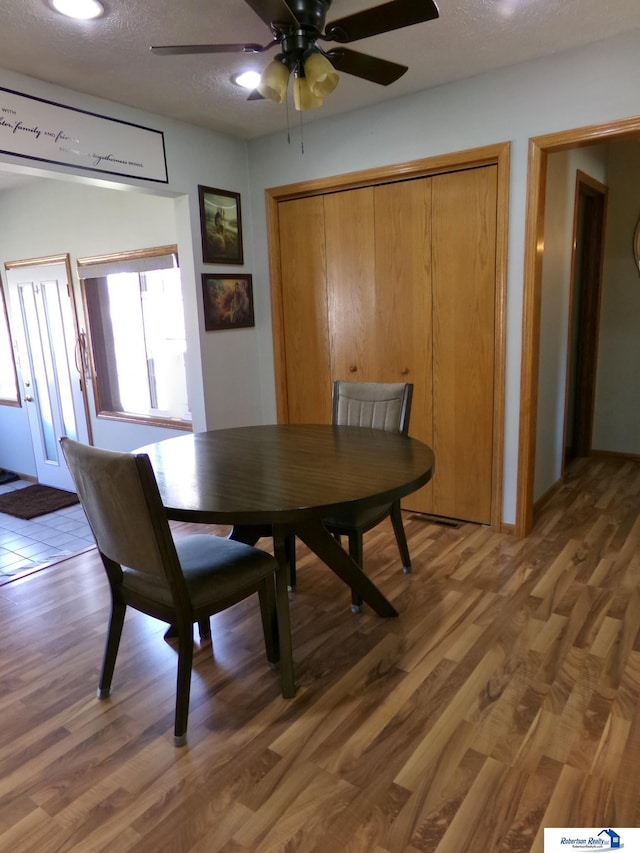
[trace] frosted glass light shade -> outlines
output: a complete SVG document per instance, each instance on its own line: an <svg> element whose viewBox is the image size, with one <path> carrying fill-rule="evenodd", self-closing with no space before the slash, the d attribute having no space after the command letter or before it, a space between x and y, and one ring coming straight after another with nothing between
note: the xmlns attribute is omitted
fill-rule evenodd
<svg viewBox="0 0 640 853"><path fill-rule="evenodd" d="M306 79L303 77L295 77L293 90L294 98L294 106L297 111L301 111L313 109L322 106L324 98L315 96L311 91Z"/></svg>
<svg viewBox="0 0 640 853"><path fill-rule="evenodd" d="M304 66L305 78L312 94L316 97L322 98L334 91L339 81L339 75L326 57L320 53L314 52L306 60Z"/></svg>
<svg viewBox="0 0 640 853"><path fill-rule="evenodd" d="M286 95L290 71L287 66L277 60L273 60L264 70L257 88L258 92L265 98L269 99L277 103L282 103Z"/></svg>

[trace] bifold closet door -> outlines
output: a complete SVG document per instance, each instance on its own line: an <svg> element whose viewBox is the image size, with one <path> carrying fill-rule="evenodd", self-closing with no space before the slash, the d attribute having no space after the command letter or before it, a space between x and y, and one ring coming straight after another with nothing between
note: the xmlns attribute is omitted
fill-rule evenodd
<svg viewBox="0 0 640 853"><path fill-rule="evenodd" d="M432 193L433 394L433 444L436 460L436 472L433 482L434 513L487 524L491 522L494 399L497 166L488 166L432 177Z"/></svg>
<svg viewBox="0 0 640 853"><path fill-rule="evenodd" d="M282 293L282 327L284 335L284 347L288 412L288 423L328 423L331 419L331 376L327 306L324 212L323 196L314 196L280 203L278 207Z"/></svg>
<svg viewBox="0 0 640 853"><path fill-rule="evenodd" d="M374 190L372 186L359 189L327 194L324 198L328 319L329 329L332 379L356 381L375 381L377 356L373 338L376 323L375 272Z"/></svg>
<svg viewBox="0 0 640 853"><path fill-rule="evenodd" d="M430 281L430 232L431 198L429 178L393 183L325 195L325 223L329 330L332 372L334 378L356 381L391 382L413 382L414 390L410 434L429 444L432 440L431 286ZM431 512L430 485L409 497L410 509Z"/></svg>
<svg viewBox="0 0 640 853"><path fill-rule="evenodd" d="M431 177L376 186L374 192L375 236L375 313L371 344L376 350L376 380L384 382L412 382L414 386L410 427L410 435L432 446L432 419L431 240ZM429 484L406 498L402 506L413 511L432 512L432 486Z"/></svg>

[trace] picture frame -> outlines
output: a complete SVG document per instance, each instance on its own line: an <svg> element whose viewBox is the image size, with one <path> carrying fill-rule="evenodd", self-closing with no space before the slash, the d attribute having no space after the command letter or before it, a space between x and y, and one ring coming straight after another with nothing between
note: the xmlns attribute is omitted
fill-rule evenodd
<svg viewBox="0 0 640 853"><path fill-rule="evenodd" d="M244 263L243 254L242 227L240 194L231 191L198 185L203 263L240 264Z"/></svg>
<svg viewBox="0 0 640 853"><path fill-rule="evenodd" d="M240 274L236 275L232 273L210 274L204 273L202 279L205 327L206 331L213 331L252 327L255 325L252 279L251 274Z"/></svg>

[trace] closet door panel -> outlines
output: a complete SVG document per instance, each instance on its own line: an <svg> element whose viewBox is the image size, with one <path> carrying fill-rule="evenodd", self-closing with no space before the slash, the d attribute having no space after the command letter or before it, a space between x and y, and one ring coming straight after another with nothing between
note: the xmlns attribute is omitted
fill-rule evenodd
<svg viewBox="0 0 640 853"><path fill-rule="evenodd" d="M495 321L495 279L497 167L489 166L476 169L435 176L433 180L432 213L433 217L432 264L433 299L433 444L436 460L436 473L433 481L434 513L482 523L491 522Z"/></svg>
<svg viewBox="0 0 640 853"><path fill-rule="evenodd" d="M375 288L374 196L372 186L360 189L329 194L324 197L325 227L327 254L327 292L332 378L355 381L375 381L376 357L372 339L376 313Z"/></svg>
<svg viewBox="0 0 640 853"><path fill-rule="evenodd" d="M326 270L323 197L317 196L280 203L278 209L280 235L283 327L284 331L288 411L288 422L293 423L329 423L331 418L331 376L327 314Z"/></svg>
<svg viewBox="0 0 640 853"><path fill-rule="evenodd" d="M369 340L372 351L371 360L375 365L374 380L382 382L412 382L414 386L410 430L410 435L428 444L432 445L432 346L431 323L431 178L425 178L376 186L374 191L375 209L375 313ZM402 505L415 511L432 512L432 488L430 484L406 498Z"/></svg>

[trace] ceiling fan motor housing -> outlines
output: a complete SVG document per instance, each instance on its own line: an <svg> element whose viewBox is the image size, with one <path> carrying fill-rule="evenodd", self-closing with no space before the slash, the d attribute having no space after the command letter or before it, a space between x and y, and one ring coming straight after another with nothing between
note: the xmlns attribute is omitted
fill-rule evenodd
<svg viewBox="0 0 640 853"><path fill-rule="evenodd" d="M281 60L291 71L297 71L303 74L302 70L305 59L313 52L320 49L316 43L323 32L327 12L331 4L331 0L289 0L287 5L296 20L297 24L276 22L272 22L272 30L278 38L282 51Z"/></svg>
<svg viewBox="0 0 640 853"><path fill-rule="evenodd" d="M308 29L314 32L316 37L324 31L326 15L331 4L331 0L287 0L287 5L293 15L301 28Z"/></svg>

